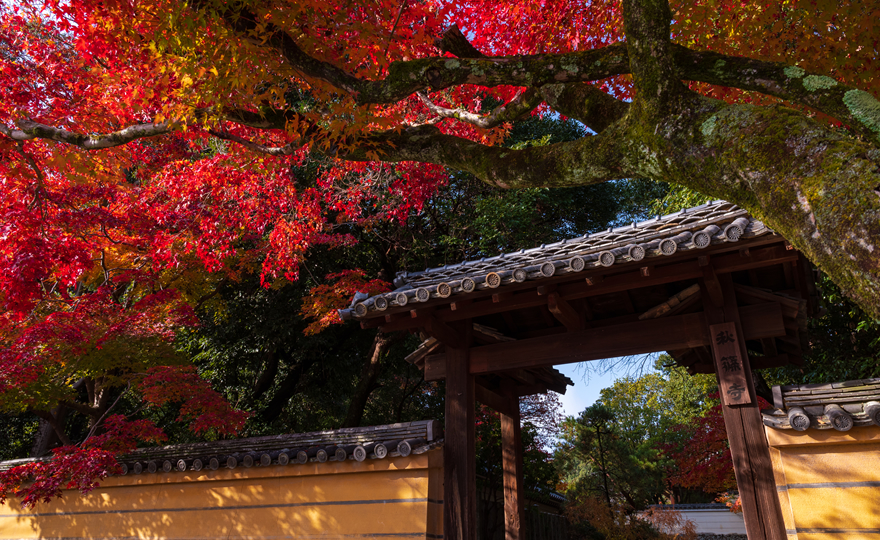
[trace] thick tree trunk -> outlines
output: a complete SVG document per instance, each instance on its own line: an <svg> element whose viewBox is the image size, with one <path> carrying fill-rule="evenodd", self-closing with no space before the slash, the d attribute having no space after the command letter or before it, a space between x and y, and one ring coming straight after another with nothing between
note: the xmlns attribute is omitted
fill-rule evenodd
<svg viewBox="0 0 880 540"><path fill-rule="evenodd" d="M740 204L784 237L834 280L847 294L874 316L880 316L880 151L789 109L724 104L700 99L677 115L666 119L655 131L641 137L645 144L638 145L642 163L639 168L647 176L684 185L696 190Z"/></svg>
<svg viewBox="0 0 880 540"><path fill-rule="evenodd" d="M303 374L316 362L316 357L306 356L299 361L287 374L281 383L270 401L260 414L263 420L269 422L274 421L281 413L296 391Z"/></svg>
<svg viewBox="0 0 880 540"><path fill-rule="evenodd" d="M63 442L56 431L56 426L63 426L65 422L68 409L64 405L60 405L48 413L36 415L40 418L37 433L29 457L41 457L47 455L52 448ZM47 415L53 418L51 422L47 419Z"/></svg>
<svg viewBox="0 0 880 540"><path fill-rule="evenodd" d="M36 411L35 413L41 420L41 425L43 421L52 428L57 439L64 445L71 445L73 442L66 433L64 429L64 422L68 409L62 405L61 405L52 411ZM57 410L57 414L53 412Z"/></svg>
<svg viewBox="0 0 880 540"><path fill-rule="evenodd" d="M351 398L343 427L356 427L360 426L369 397L376 387L376 383L383 367L382 361L390 344L389 336L381 333L377 333L372 345L366 362L363 367L360 379L354 393Z"/></svg>
<svg viewBox="0 0 880 540"><path fill-rule="evenodd" d="M265 353L266 364L257 379L254 385L254 390L251 399L255 401L259 399L271 386L278 372L279 362L277 351L273 349Z"/></svg>

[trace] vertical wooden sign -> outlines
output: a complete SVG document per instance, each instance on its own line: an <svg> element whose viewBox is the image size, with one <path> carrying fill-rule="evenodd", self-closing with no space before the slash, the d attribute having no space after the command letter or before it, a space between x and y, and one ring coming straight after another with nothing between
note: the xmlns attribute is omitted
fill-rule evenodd
<svg viewBox="0 0 880 540"><path fill-rule="evenodd" d="M720 324L710 325L711 342L714 358L716 372L718 376L722 394L725 405L742 405L752 403L745 373L744 359L741 353L744 348L739 345L735 324L729 322Z"/></svg>

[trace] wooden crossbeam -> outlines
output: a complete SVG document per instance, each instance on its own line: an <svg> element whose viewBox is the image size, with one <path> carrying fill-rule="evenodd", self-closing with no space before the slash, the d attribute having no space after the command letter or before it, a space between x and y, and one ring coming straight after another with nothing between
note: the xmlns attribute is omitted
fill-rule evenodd
<svg viewBox="0 0 880 540"><path fill-rule="evenodd" d="M690 349L710 344L707 323L702 313L697 313L609 326L473 348L470 360L470 374L498 372L517 369L556 365L630 355L680 349ZM785 328L780 305L775 303L743 307L743 330L747 339L758 339L785 335ZM425 357L425 380L442 380L446 375L446 356L441 354Z"/></svg>

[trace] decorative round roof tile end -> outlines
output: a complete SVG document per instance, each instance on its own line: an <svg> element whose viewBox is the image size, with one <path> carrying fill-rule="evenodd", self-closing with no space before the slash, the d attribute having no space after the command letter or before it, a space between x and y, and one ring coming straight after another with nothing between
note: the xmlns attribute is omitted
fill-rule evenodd
<svg viewBox="0 0 880 540"><path fill-rule="evenodd" d="M644 248L640 245L632 245L628 247L627 255L633 260L637 262L645 258L646 252Z"/></svg>
<svg viewBox="0 0 880 540"><path fill-rule="evenodd" d="M441 298L445 298L449 297L452 293L452 288L449 284L445 282L440 282L436 287L436 294Z"/></svg>
<svg viewBox="0 0 880 540"><path fill-rule="evenodd" d="M707 247L711 244L711 236L705 231L698 231L692 238L692 243L694 247L699 249L703 249Z"/></svg>
<svg viewBox="0 0 880 540"><path fill-rule="evenodd" d="M661 241L659 247L661 253L666 256L673 255L677 251L678 245L674 240L668 238Z"/></svg>
<svg viewBox="0 0 880 540"><path fill-rule="evenodd" d="M415 296L418 302L427 302L430 298L430 291L426 288L423 287L416 290Z"/></svg>

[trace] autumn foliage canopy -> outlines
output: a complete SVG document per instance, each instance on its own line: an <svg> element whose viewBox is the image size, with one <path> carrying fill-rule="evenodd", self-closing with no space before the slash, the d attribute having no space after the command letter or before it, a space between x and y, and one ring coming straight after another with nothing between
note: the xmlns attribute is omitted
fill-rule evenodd
<svg viewBox="0 0 880 540"><path fill-rule="evenodd" d="M555 111L536 90L489 76L434 85L373 85L416 63L454 70L469 42L474 55L500 56L579 52L608 47L624 39L622 6L615 0L406 1L282 0L267 2L108 0L102 2L24 0L0 5L0 405L4 411L32 411L51 423L53 411L61 403L88 417L93 429L86 441L64 440L54 459L3 475L0 497L15 493L29 504L56 494L63 487L89 488L113 470L115 454L164 437L153 426L109 414L119 391L134 393L148 406L182 402L180 417L195 433L230 436L246 419L181 360L174 347L175 333L196 323L192 309L211 294L218 281L257 272L267 288L279 280L296 280L310 248L348 246L356 241L339 226L352 223L367 229L381 221L403 221L425 203L463 158L419 162L392 156L399 133L430 127L432 136L487 148L502 142L513 118ZM880 18L859 3L802 0L756 3L702 0L672 4L674 40L693 48L798 65L876 94L880 81L871 67L878 34L860 21ZM303 308L317 331L335 321L335 308L346 306L355 292L377 293L390 285L353 269L327 278ZM625 101L635 96L632 76L624 72L579 84ZM766 103L784 99L695 81L697 91L727 100ZM80 388L86 388L87 404L76 400Z"/></svg>

